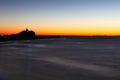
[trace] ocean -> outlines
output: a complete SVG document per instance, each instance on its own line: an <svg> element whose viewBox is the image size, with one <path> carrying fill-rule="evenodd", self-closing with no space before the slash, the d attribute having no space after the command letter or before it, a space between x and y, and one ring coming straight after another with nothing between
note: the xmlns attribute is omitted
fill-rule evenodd
<svg viewBox="0 0 120 80"><path fill-rule="evenodd" d="M0 42L0 80L120 80L120 39L93 39L70 38L69 38L53 38L49 39L44 39L28 40L10 41Z"/></svg>

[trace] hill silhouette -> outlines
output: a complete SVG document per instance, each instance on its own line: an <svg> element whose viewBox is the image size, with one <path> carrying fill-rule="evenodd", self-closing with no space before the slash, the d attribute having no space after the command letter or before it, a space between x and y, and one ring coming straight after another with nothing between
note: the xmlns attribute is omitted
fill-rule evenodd
<svg viewBox="0 0 120 80"><path fill-rule="evenodd" d="M19 39L34 39L35 37L35 32L31 30L25 29L27 30L24 30L20 32L17 34L10 35L14 38Z"/></svg>
<svg viewBox="0 0 120 80"><path fill-rule="evenodd" d="M24 30L16 34L8 35L0 36L0 41L14 40L24 40L31 39L35 39L35 35L36 36L34 31L26 29L27 30Z"/></svg>

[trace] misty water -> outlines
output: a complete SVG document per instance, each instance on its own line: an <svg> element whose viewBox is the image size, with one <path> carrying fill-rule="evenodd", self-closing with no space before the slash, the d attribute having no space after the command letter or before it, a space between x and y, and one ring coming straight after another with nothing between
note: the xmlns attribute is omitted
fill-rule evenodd
<svg viewBox="0 0 120 80"><path fill-rule="evenodd" d="M53 39L55 38L51 39L45 39L29 40L9 41L4 42L0 42L0 80L120 80L120 39L89 39L69 38L59 38Z"/></svg>

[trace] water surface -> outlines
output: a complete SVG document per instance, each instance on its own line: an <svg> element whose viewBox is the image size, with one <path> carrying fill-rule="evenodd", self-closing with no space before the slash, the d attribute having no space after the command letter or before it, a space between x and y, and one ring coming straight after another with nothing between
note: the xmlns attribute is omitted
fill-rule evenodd
<svg viewBox="0 0 120 80"><path fill-rule="evenodd" d="M4 42L0 42L0 80L119 80L120 78L120 39L83 39L65 38L59 38L55 39L45 39L31 40L11 41Z"/></svg>

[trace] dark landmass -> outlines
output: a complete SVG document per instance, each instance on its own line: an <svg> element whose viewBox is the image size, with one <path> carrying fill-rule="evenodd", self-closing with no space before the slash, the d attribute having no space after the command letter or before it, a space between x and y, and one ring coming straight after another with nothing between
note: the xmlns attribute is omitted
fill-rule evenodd
<svg viewBox="0 0 120 80"><path fill-rule="evenodd" d="M8 35L2 35L4 36L0 35L0 41L4 41L15 40L27 40L38 39L51 38L57 38L61 36L36 36L35 32L31 30L25 29L27 30L24 30L16 34Z"/></svg>
<svg viewBox="0 0 120 80"><path fill-rule="evenodd" d="M31 39L35 39L35 32L31 30L25 29L27 30L24 30L16 34L8 35L0 36L0 41L4 41L13 40L24 40Z"/></svg>
<svg viewBox="0 0 120 80"><path fill-rule="evenodd" d="M35 36L35 39L40 39L51 38L62 38L64 36Z"/></svg>

